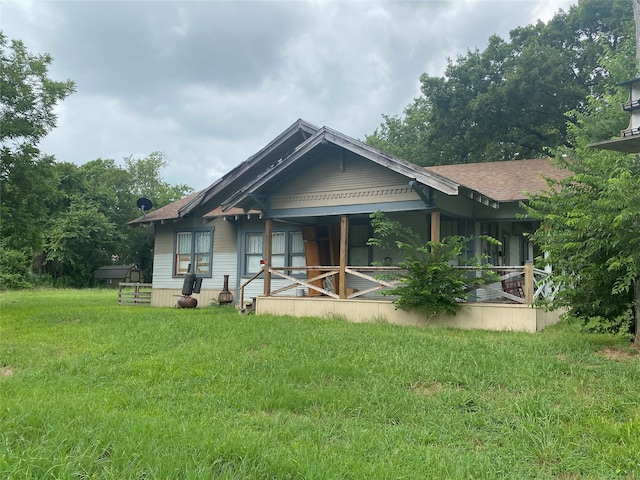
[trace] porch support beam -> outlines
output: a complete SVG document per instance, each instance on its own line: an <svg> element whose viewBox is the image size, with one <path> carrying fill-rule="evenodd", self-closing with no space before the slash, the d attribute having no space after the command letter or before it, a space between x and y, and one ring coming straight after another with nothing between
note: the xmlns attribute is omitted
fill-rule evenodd
<svg viewBox="0 0 640 480"><path fill-rule="evenodd" d="M532 305L534 301L534 267L532 261L527 261L524 266L524 303L527 305Z"/></svg>
<svg viewBox="0 0 640 480"><path fill-rule="evenodd" d="M431 236L430 240L436 242L440 242L440 211L437 209L431 211L430 215L431 225Z"/></svg>
<svg viewBox="0 0 640 480"><path fill-rule="evenodd" d="M425 204L428 207L435 207L432 197L431 193L431 189L427 186L427 192L426 194L421 185L414 179L413 179L408 183L414 190Z"/></svg>
<svg viewBox="0 0 640 480"><path fill-rule="evenodd" d="M347 272L346 274L348 251L348 240L349 220L347 215L341 215L340 232L340 254L339 287L339 299L347 299Z"/></svg>
<svg viewBox="0 0 640 480"><path fill-rule="evenodd" d="M264 268L263 295L268 296L271 290L271 274L270 270L271 266L272 248L272 241L273 221L270 217L265 220L265 233L263 254Z"/></svg>
<svg viewBox="0 0 640 480"><path fill-rule="evenodd" d="M248 195L255 203L263 213L268 214L269 212L269 207L267 203L267 197L263 196L259 196L253 193L249 193Z"/></svg>

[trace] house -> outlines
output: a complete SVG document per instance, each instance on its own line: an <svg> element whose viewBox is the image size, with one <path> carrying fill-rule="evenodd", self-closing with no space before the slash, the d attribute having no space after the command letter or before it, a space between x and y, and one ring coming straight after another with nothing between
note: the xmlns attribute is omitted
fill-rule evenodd
<svg viewBox="0 0 640 480"><path fill-rule="evenodd" d="M541 159L447 166L421 167L392 156L327 127L318 127L299 119L263 148L208 187L132 221L131 225L150 223L155 225L152 306L174 306L181 294L184 277L189 268L203 280L198 299L200 307L215 302L227 274L230 288L240 309L255 297L257 311L294 314L315 313L338 314L338 303L360 321L367 315L388 316L380 312L381 304L390 302L375 291L393 286L378 278L379 264L393 265L399 260L389 253L367 245L371 232L369 214L381 210L428 239L438 239L451 235L490 235L502 242L500 247L477 240L474 253L485 253L493 264L520 269L537 255L526 235L536 230L537 223L518 218L528 193L536 193L547 187L541 173L551 178L562 178L567 172L553 167L548 159ZM404 323L422 323L403 312ZM488 300L492 294L477 295L476 300ZM362 306L377 305L370 311Z"/></svg>
<svg viewBox="0 0 640 480"><path fill-rule="evenodd" d="M602 149L628 153L636 153L640 152L640 78L635 78L624 82L617 83L616 85L626 87L629 92L628 100L621 105L622 110L630 114L630 122L628 127L621 131L620 137L591 144L589 147L597 149Z"/></svg>

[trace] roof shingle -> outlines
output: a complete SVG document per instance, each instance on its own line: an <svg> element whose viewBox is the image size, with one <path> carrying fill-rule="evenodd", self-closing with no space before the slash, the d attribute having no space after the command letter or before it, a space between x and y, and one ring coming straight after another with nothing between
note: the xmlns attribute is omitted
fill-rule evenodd
<svg viewBox="0 0 640 480"><path fill-rule="evenodd" d="M527 192L534 195L548 189L546 181L543 176L556 180L565 179L573 174L569 170L559 168L553 165L550 158L535 159L448 165L425 167L425 169L443 176L467 188L499 202L528 200Z"/></svg>
<svg viewBox="0 0 640 480"><path fill-rule="evenodd" d="M200 192L195 192L181 199L171 203L156 210L152 210L144 216L140 217L127 223L130 225L134 225L149 222L171 219L179 218L179 210L185 205L195 198Z"/></svg>

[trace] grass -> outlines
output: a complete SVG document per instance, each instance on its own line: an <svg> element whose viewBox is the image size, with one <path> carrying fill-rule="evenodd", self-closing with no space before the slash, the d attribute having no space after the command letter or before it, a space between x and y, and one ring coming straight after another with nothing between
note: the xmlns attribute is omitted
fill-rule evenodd
<svg viewBox="0 0 640 480"><path fill-rule="evenodd" d="M640 478L640 355L620 338L582 334L566 323L535 334L398 327L381 323L352 324L336 319L242 316L225 307L186 310L117 306L115 291L45 290L0 293L0 478L123 479L288 479L496 478L557 479Z"/></svg>

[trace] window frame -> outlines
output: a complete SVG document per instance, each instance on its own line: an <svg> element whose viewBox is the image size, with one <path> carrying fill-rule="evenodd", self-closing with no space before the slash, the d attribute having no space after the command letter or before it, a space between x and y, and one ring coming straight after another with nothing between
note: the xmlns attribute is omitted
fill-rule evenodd
<svg viewBox="0 0 640 480"><path fill-rule="evenodd" d="M187 254L186 252L182 255L189 255L189 262L195 269L196 261L197 254L203 254L206 252L196 252L196 241L198 233L208 233L210 238L209 249L206 253L209 257L208 267L206 272L194 272L196 277L205 278L212 278L212 273L213 253L214 235L215 227L203 228L193 228L187 228L177 229L173 231L173 244L172 275L173 278L184 278L186 273L179 272L179 264L178 259L179 251L179 243L178 238L182 235L188 234L191 236L190 243L190 252Z"/></svg>
<svg viewBox="0 0 640 480"><path fill-rule="evenodd" d="M284 253L278 253L272 252L272 263L274 256L283 257L284 266L291 266L292 257L296 256L305 258L305 267L306 265L306 257L303 252L292 252L292 233L297 232L302 236L302 231L295 228L283 228L272 231L272 242L275 235L284 235L285 239L284 244ZM262 240L262 250L260 254L262 261L264 258L264 230L248 230L243 233L242 238L242 270L241 278L247 278L253 276L256 272L249 272L248 269L249 264L248 259L248 255L257 255L248 253L247 244L249 236L261 236ZM293 268L284 272L296 278L304 278L306 275L306 270L297 270Z"/></svg>
<svg viewBox="0 0 640 480"><path fill-rule="evenodd" d="M368 240L373 236L373 230L369 221L357 220L349 223L349 239L347 247L347 263L351 266L371 266L373 259L373 247L368 244ZM367 233L364 243L355 243L354 240L355 237L353 229L358 228L366 229ZM366 265L358 265L354 263L354 258L356 255L356 250L361 251L366 251L367 261Z"/></svg>
<svg viewBox="0 0 640 480"><path fill-rule="evenodd" d="M248 253L248 247L247 249L248 240L250 236L257 236L261 238L262 247L260 253L260 261L263 257L264 247L264 232L256 231L246 231L242 236L242 276L243 278L251 276L258 272L248 272L249 263L248 258L249 255L255 256L259 255L256 253Z"/></svg>

